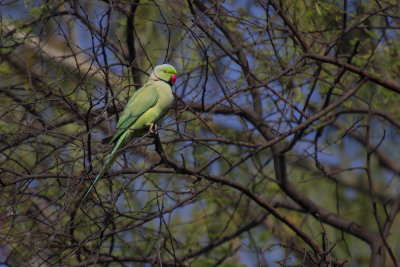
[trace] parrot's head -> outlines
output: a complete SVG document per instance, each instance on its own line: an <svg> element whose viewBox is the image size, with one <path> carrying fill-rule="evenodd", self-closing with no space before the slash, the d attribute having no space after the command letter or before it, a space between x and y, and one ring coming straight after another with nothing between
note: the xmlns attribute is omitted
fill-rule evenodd
<svg viewBox="0 0 400 267"><path fill-rule="evenodd" d="M175 82L176 81L177 73L176 69L171 65L167 64L163 64L161 65L157 65L154 69L150 78L152 78L156 80L161 80L166 82L172 86Z"/></svg>

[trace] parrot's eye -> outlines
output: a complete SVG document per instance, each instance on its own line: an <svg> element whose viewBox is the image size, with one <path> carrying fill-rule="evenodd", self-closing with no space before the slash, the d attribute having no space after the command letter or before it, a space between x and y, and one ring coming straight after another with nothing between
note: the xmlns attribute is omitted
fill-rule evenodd
<svg viewBox="0 0 400 267"><path fill-rule="evenodd" d="M164 70L164 73L166 73L166 70Z"/></svg>

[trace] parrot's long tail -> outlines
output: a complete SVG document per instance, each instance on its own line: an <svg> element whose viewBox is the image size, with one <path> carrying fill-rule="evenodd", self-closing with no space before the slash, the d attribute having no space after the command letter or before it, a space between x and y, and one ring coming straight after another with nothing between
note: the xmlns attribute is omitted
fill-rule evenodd
<svg viewBox="0 0 400 267"><path fill-rule="evenodd" d="M109 167L114 163L117 158L119 154L118 150L122 145L124 143L123 141L128 133L128 131L126 131L119 139L109 157L99 173L96 177L87 191L85 195L81 201L78 207L78 210L80 206L81 206L96 183L104 174Z"/></svg>

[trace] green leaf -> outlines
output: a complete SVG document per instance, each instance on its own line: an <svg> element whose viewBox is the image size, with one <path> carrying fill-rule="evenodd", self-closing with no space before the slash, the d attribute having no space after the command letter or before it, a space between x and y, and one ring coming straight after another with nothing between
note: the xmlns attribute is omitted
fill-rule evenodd
<svg viewBox="0 0 400 267"><path fill-rule="evenodd" d="M317 12L320 16L322 16L322 12L321 11L318 3L315 3L315 7Z"/></svg>
<svg viewBox="0 0 400 267"><path fill-rule="evenodd" d="M127 23L125 19L116 19L116 23L120 26L124 26L123 27L127 26Z"/></svg>

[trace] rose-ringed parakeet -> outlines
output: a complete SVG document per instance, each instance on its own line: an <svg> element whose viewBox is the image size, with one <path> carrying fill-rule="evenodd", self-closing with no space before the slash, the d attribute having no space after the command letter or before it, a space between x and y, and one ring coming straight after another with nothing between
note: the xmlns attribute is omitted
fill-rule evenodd
<svg viewBox="0 0 400 267"><path fill-rule="evenodd" d="M176 69L172 66L168 64L165 64L156 66L151 74L147 83L133 94L129 100L117 124L117 129L109 144L116 143L105 164L89 188L81 202L84 201L95 184L99 180L118 157L120 149L129 143L133 138L141 136L148 131L155 132L157 125L162 119L173 100L171 86L175 83L177 75Z"/></svg>

